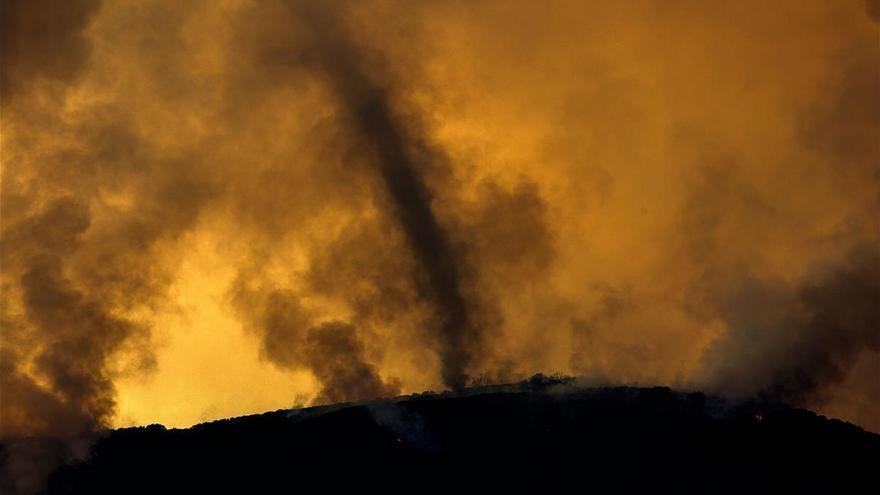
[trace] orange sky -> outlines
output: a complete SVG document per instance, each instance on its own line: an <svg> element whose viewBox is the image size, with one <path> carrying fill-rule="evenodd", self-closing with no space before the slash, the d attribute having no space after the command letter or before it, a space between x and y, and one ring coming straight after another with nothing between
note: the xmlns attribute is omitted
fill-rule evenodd
<svg viewBox="0 0 880 495"><path fill-rule="evenodd" d="M74 409L98 426L161 423L171 426L310 403L328 397L356 398L377 389L406 393L442 388L438 306L420 284L426 267L376 171L373 143L358 126L349 86L378 87L430 198L430 207L460 271L458 287L480 337L468 344L467 374L511 381L539 371L585 375L598 383L657 384L749 395L784 382L788 399L880 432L880 332L876 312L859 301L877 301L880 230L880 7L860 1L722 2L338 2L331 7L293 8L285 1L80 1L55 14L44 2L32 2L5 16L2 124L2 372L0 434L51 431L60 411ZM318 337L333 322L351 325L344 353ZM339 81L338 54L342 49L364 79ZM798 372L809 377L810 386L788 386ZM51 27L42 39L34 26Z"/></svg>

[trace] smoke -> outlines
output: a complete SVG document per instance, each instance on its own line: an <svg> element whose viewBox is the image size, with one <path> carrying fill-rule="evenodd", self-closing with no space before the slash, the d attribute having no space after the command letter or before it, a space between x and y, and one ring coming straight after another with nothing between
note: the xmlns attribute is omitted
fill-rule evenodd
<svg viewBox="0 0 880 495"><path fill-rule="evenodd" d="M249 292L241 286L234 298L234 303L245 316L257 322L256 330L261 334L262 352L265 357L280 367L291 369L306 367L315 375L322 387L314 399L315 403L324 404L393 396L400 393L399 385L395 380L383 381L374 365L366 360L364 346L354 325L339 321L331 321L318 324L312 324L313 315L300 303L297 294L287 291L273 291L266 295ZM253 314L254 308L258 308L258 314Z"/></svg>
<svg viewBox="0 0 880 495"><path fill-rule="evenodd" d="M90 46L84 34L99 4L92 2L69 2L59 9L37 2L5 2L4 20L13 32L4 31L4 67L9 67L5 84L2 202L2 276L3 284L2 387L4 396L15 398L0 400L0 436L35 435L65 436L111 426L116 408L116 380L125 375L146 374L155 368L149 312L166 300L174 263L166 263L164 250L195 222L200 206L210 193L195 168L173 167L181 158L158 148L139 134L130 114L112 108L118 101L89 102L69 108L76 94L73 79L88 65ZM41 93L38 76L60 83ZM44 28L50 35L29 40Z"/></svg>
<svg viewBox="0 0 880 495"><path fill-rule="evenodd" d="M305 362L309 364L324 386L316 401L320 403L336 403L350 400L393 396L400 393L399 385L393 383L385 384L379 377L375 367L365 362L363 356L364 352L363 347L356 338L354 326L341 322L329 322L310 329L305 342L306 354Z"/></svg>
<svg viewBox="0 0 880 495"><path fill-rule="evenodd" d="M45 82L67 82L81 72L87 63L91 48L83 33L90 19L100 7L100 0L75 0L58 4L49 0L26 1L10 0L0 5L0 58L4 62L0 74L0 94L5 104L18 93Z"/></svg>
<svg viewBox="0 0 880 495"><path fill-rule="evenodd" d="M841 65L828 84L828 98L806 110L795 129L796 137L818 162L803 168L826 178L837 187L853 195L856 210L840 215L834 228L805 240L819 252L798 275L774 273L763 252L784 223L797 224L781 206L780 198L742 180L741 158L715 149L704 153L705 168L682 216L685 251L703 267L695 279L688 307L701 318L714 318L726 331L704 352L698 385L738 396L756 395L821 408L827 405L843 382L860 390L859 416L864 422L880 413L880 396L871 384L872 366L857 366L859 362L877 363L880 326L877 309L880 296L880 248L877 244L878 224L870 219L880 213L880 150L876 138L880 130L880 51L859 42L841 49ZM722 243L736 238L756 240L753 249L737 253Z"/></svg>
<svg viewBox="0 0 880 495"><path fill-rule="evenodd" d="M866 353L876 360L880 350L880 250L875 245L861 247L852 253L841 266L824 268L817 274L795 287L779 282L748 280L725 300L720 312L729 329L706 354L707 379L722 392L742 396L758 395L798 404L822 403L822 391L843 381L849 369L861 353ZM873 396L870 400L875 403L880 397Z"/></svg>
<svg viewBox="0 0 880 495"><path fill-rule="evenodd" d="M155 261L163 242L177 235L193 220L198 196L186 178L175 178L171 184L161 184L158 190L144 191L134 206L138 213L102 218L98 224L89 203L95 201L76 186L30 211L6 212L2 244L4 290L10 296L4 301L3 368L4 392L14 388L16 400L2 400L3 434L68 434L109 426L115 410L115 378L121 374L150 371L155 364L150 343L150 321L140 315L164 298L169 281L167 269ZM20 205L38 201L34 196L5 195L5 213L15 201ZM14 162L6 169L15 171L18 164ZM65 157L54 156L63 166Z"/></svg>
<svg viewBox="0 0 880 495"><path fill-rule="evenodd" d="M491 309L474 287L478 283L468 265L472 251L481 251L489 242L501 241L484 250L499 261L491 266L532 276L547 265L546 229L540 217L543 211L536 186L523 184L508 197L507 192L488 181L471 218L462 219L457 212L447 212L445 228L427 183L430 177L441 181L450 174L448 158L432 147L417 116L399 109L401 88L395 87L394 74L384 70L383 57L356 41L348 31L342 11L306 4L294 4L292 24L302 29L298 36L284 36L299 42L295 47L281 47L271 44L271 63L285 62L295 64L297 78L314 76L326 87L335 110L329 142L344 150L344 166L335 171L334 181L359 180L365 173L378 179L379 187L371 190L370 207L376 207L383 232L370 231L364 226L346 228L354 232L337 236L325 251L311 254L305 277L309 293L342 299L354 313L358 328L382 325L427 302L431 314L418 317L420 344L437 350L444 385L458 390L466 384L468 370L483 353L480 346L488 326L499 323L486 316ZM277 325L263 326L263 355L282 366L290 366L286 351L276 351ZM302 356L326 389L320 396L331 396L326 388L337 379L322 374L312 356ZM378 389L367 380L361 393L338 391L340 398L363 397ZM409 254L395 253L396 260L386 260L388 253L372 248L385 242L395 251L408 247ZM370 288L367 293L351 283L353 278ZM401 238L388 242L389 231L399 231ZM346 340L354 339L359 332L347 331ZM522 261L524 268L504 268ZM254 277L250 268L240 276ZM530 246L540 246L534 253L527 252ZM344 325L330 326L342 332ZM327 359L316 347L315 352Z"/></svg>
<svg viewBox="0 0 880 495"><path fill-rule="evenodd" d="M867 13L870 18L876 22L880 22L880 3L876 0L865 0L865 8Z"/></svg>
<svg viewBox="0 0 880 495"><path fill-rule="evenodd" d="M314 44L308 47L307 57L322 74L338 100L341 115L347 120L354 146L380 177L393 211L418 264L416 271L419 292L435 306L436 330L435 340L442 364L441 375L445 384L454 389L461 389L467 381L467 371L478 340L478 331L469 313L468 305L461 291L461 256L454 252L449 238L432 209L432 199L423 176L428 168L442 165L443 157L426 147L424 140L410 134L420 126L395 114L388 88L373 80L361 65L371 55L351 40L336 18L337 13L310 8L308 3L297 4L299 14L313 25Z"/></svg>
<svg viewBox="0 0 880 495"><path fill-rule="evenodd" d="M460 386L473 376L507 382L542 371L586 374L606 381L711 388L734 394L772 394L877 429L875 313L868 311L875 292L880 194L880 104L875 2L784 2L771 10L754 3L620 2L480 3L159 1L121 2L3 2L2 44L2 305L0 435L61 434L124 424L161 422L176 426L287 405L299 393L321 403Z"/></svg>
<svg viewBox="0 0 880 495"><path fill-rule="evenodd" d="M85 431L98 426L106 416L112 402L112 385L105 374L104 366L106 354L114 351L129 333L135 333L134 328L126 322L115 319L100 302L89 298L74 287L63 271L65 261L76 248L83 233L91 225L89 208L68 196L54 201L44 210L4 230L3 247L4 276L10 276L15 269L21 293L22 315L8 315L4 325L3 368L4 392L15 390L16 401L3 400L4 435L31 430L36 433ZM21 361L28 358L41 377L46 380L47 390L20 373Z"/></svg>

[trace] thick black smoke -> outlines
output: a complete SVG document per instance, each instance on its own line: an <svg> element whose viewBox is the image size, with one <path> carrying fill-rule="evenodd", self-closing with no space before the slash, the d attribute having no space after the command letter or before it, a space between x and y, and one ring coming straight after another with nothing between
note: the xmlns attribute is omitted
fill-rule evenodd
<svg viewBox="0 0 880 495"><path fill-rule="evenodd" d="M8 458L3 460L0 474L9 478L12 492L29 493L39 489L45 475L59 463L85 449L89 437L85 435L76 440L70 437L107 427L115 409L114 372L110 360L126 346L136 345L143 358L140 366L149 367L151 363L147 342L150 328L134 320L119 316L105 286L82 288L65 273L75 266L74 255L91 223L91 214L88 207L72 197L62 197L54 201L40 212L4 230L1 246L5 276L16 275L20 286L22 313L10 311L8 300L4 303L3 333L0 339L0 436L5 438ZM19 441L15 436L28 434L50 435L64 438L31 443Z"/></svg>
<svg viewBox="0 0 880 495"><path fill-rule="evenodd" d="M383 382L374 366L365 361L363 345L358 338L355 326L339 321L331 321L310 329L306 337L304 362L310 367L324 387L316 399L317 403L335 403L353 400L393 396L401 393L398 384L393 381L389 383Z"/></svg>
<svg viewBox="0 0 880 495"><path fill-rule="evenodd" d="M9 368L2 378L4 393L14 392L17 401L44 401L41 407L19 407L7 400L3 406L4 427L46 433L74 433L105 425L113 410L115 391L106 367L108 358L121 348L124 341L139 334L144 337L146 330L132 321L115 316L107 301L95 298L77 288L64 273L68 260L79 244L82 235L90 225L90 212L86 206L71 198L61 198L37 215L6 231L4 254L7 273L20 267L19 279L24 312L19 321L9 321L3 346L4 368ZM45 385L39 386L17 369L26 351L37 376L45 380ZM35 410L47 414L32 415Z"/></svg>
<svg viewBox="0 0 880 495"><path fill-rule="evenodd" d="M334 13L311 6L297 5L297 13L306 17L312 31L312 43L304 57L309 66L319 71L338 100L340 114L346 121L356 140L355 145L358 150L368 154L366 160L376 171L381 179L393 209L418 264L416 276L420 293L434 305L437 324L436 339L442 364L441 374L445 384L454 389L460 389L467 382L467 369L472 359L472 349L479 337L478 330L469 313L468 304L462 294L460 256L453 250L450 240L432 209L430 192L422 175L440 159L412 133L419 125L397 115L393 109L389 90L376 80L362 64L373 55L352 40Z"/></svg>
<svg viewBox="0 0 880 495"><path fill-rule="evenodd" d="M332 403L393 396L400 392L399 384L395 380L383 381L374 365L367 360L362 337L353 325L337 320L314 324L311 312L301 304L296 293L285 290L274 290L268 294L256 293L240 284L232 300L241 314L254 323L261 337L261 352L268 360L285 369L308 368L320 382L322 388L313 402L320 403Z"/></svg>

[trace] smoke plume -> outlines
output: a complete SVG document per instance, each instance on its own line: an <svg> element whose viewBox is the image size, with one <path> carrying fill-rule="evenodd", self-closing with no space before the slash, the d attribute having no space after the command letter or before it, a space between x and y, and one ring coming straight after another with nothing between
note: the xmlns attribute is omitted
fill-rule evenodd
<svg viewBox="0 0 880 495"><path fill-rule="evenodd" d="M741 396L757 395L798 404L822 402L824 390L843 381L851 365L861 353L880 354L880 249L876 246L863 246L853 252L840 266L826 267L797 287L791 287L782 282L748 280L731 294L719 311L731 329L706 354L708 378L721 392Z"/></svg>
<svg viewBox="0 0 880 495"><path fill-rule="evenodd" d="M285 369L308 368L320 382L322 387L313 402L323 404L394 396L400 393L399 385L393 379L386 382L379 375L375 366L366 360L364 346L354 325L339 321L330 321L313 325L311 313L300 304L297 294L287 291L274 291L266 295L253 293L242 287L235 297L235 304L248 319L256 322L256 329L261 335L263 355L277 365ZM258 314L248 313L258 307Z"/></svg>
<svg viewBox="0 0 880 495"><path fill-rule="evenodd" d="M68 435L110 426L115 412L117 378L126 374L147 372L155 367L148 312L165 299L172 267L158 262L166 243L171 243L194 223L208 189L191 175L197 171L173 167L179 157L167 155L136 134L130 116L100 104L88 110L76 109L72 120L56 110L73 97L70 88L51 85L43 95L35 78L67 83L88 65L90 49L83 33L98 6L95 2L71 2L60 10L38 3L4 2L4 22L10 23L10 31L4 30L4 68L9 67L4 83L4 115L12 115L4 124L3 164L2 231L3 300L2 373L4 400L0 401L0 435ZM36 42L27 38L44 26L51 35ZM47 65L33 66L45 52Z"/></svg>
<svg viewBox="0 0 880 495"><path fill-rule="evenodd" d="M388 88L373 80L361 65L371 55L354 43L335 17L336 13L313 8L301 8L296 13L312 25L313 44L307 47L306 57L326 80L338 102L340 113L351 131L351 143L380 177L395 217L398 221L417 262L416 273L419 292L435 306L436 330L435 339L442 365L441 374L445 384L454 389L461 389L466 383L468 366L478 338L477 331L469 314L468 304L461 292L460 260L432 208L432 199L423 177L428 168L442 166L443 157L427 147L424 140L410 134L420 127L416 121L404 119L394 113Z"/></svg>
<svg viewBox="0 0 880 495"><path fill-rule="evenodd" d="M0 186L0 282L0 436L64 435L111 426L160 422L173 426L287 406L295 396L328 402L464 386L470 379L512 381L539 372L584 374L614 383L656 384L775 396L878 430L877 269L880 234L880 60L876 1L784 1L769 9L759 2L578 2L520 3L233 1L2 2L2 182Z"/></svg>

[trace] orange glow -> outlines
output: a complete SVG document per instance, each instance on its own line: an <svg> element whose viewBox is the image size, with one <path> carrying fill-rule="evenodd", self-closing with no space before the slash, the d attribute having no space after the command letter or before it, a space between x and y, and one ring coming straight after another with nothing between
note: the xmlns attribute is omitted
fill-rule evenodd
<svg viewBox="0 0 880 495"><path fill-rule="evenodd" d="M798 298L841 266L869 262L880 241L880 68L877 20L861 1L713 2L349 2L312 16L280 1L75 1L46 43L63 47L43 52L30 31L12 31L19 41L4 58L2 129L2 340L0 434L47 431L68 406L100 425L163 424L173 426L371 393L405 393L442 389L442 341L434 330L438 311L422 258L387 191L363 130L352 123L363 109L346 109L347 81L334 80L335 47L331 23L360 51L348 55L383 94L430 195L430 208L460 270L459 288L478 332L465 365L468 376L507 382L541 371L579 374L600 382L651 384L746 393L791 370L764 369L768 357L798 361L806 344L796 326L819 311ZM867 338L838 348L799 403L880 432L880 398L874 379L880 371L880 349ZM14 19L40 19L36 1ZM62 387L79 379L76 393Z"/></svg>

